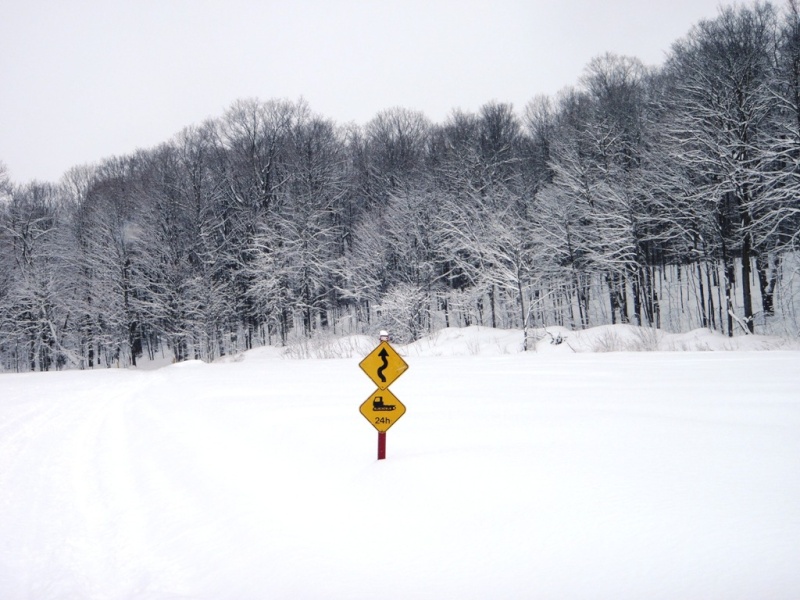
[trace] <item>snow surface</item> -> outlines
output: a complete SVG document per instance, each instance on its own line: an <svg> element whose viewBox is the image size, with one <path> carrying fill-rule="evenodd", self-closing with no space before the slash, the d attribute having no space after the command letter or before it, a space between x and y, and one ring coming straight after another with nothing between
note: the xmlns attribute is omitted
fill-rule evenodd
<svg viewBox="0 0 800 600"><path fill-rule="evenodd" d="M797 599L800 592L800 354L794 350L753 351L792 345L755 337L727 339L699 331L670 339L619 326L578 333L550 329L532 352L519 353L521 333L474 328L445 331L399 350L411 367L391 388L408 412L387 434L387 460L376 461L377 433L357 410L374 388L357 364L377 341L357 337L329 344L321 353L347 358L291 360L266 347L212 365L193 361L157 369L0 375L0 597L6 600L66 598L197 599L333 598L742 599ZM740 349L735 352L596 352L673 343L672 349ZM567 338L558 346L547 341L560 332ZM320 344L293 353L320 353Z"/></svg>

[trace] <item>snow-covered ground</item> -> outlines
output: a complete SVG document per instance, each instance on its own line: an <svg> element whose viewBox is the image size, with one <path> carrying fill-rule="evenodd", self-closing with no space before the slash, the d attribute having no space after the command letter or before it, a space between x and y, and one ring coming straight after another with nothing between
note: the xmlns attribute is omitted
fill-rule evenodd
<svg viewBox="0 0 800 600"><path fill-rule="evenodd" d="M580 599L795 599L800 597L800 354L792 344L758 337L729 339L698 332L672 338L621 326L580 333L549 330L566 338L557 346L545 335L532 352L519 353L521 333L480 329L448 330L407 347L396 346L411 367L391 388L408 411L388 432L387 460L376 461L377 433L357 410L375 388L357 364L377 341L362 338L292 350L295 356L324 354L346 358L292 360L265 348L215 364L188 362L157 369L0 375L0 598L5 600L66 598L339 599L495 598ZM650 347L681 352L597 352Z"/></svg>

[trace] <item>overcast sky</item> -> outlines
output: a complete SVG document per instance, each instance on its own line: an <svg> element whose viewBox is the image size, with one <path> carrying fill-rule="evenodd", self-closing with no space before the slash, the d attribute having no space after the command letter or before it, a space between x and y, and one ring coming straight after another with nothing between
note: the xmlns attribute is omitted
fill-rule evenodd
<svg viewBox="0 0 800 600"><path fill-rule="evenodd" d="M342 123L365 123L380 111L397 105L422 111L435 122L442 122L454 108L474 111L490 100L510 102L520 111L536 94L553 95L566 86L575 85L589 59L607 51L638 57L647 64L661 64L672 42L685 35L696 21L717 15L719 0L187 0L0 0L0 158L17 184L33 179L56 182L71 166L92 163L164 142L185 127L222 114L237 98L305 98L313 111Z"/></svg>

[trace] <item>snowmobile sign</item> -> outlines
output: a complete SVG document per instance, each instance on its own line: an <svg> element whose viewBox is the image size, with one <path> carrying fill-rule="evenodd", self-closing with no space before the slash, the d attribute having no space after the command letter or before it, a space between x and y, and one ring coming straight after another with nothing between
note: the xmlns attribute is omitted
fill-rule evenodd
<svg viewBox="0 0 800 600"><path fill-rule="evenodd" d="M362 361L359 366L378 387L381 390L385 390L408 369L408 365L392 347L387 341L381 341L379 345L366 357Z"/></svg>
<svg viewBox="0 0 800 600"><path fill-rule="evenodd" d="M385 432L405 413L406 408L392 392L387 389L385 390L377 390L361 405L359 409L362 415L380 432Z"/></svg>

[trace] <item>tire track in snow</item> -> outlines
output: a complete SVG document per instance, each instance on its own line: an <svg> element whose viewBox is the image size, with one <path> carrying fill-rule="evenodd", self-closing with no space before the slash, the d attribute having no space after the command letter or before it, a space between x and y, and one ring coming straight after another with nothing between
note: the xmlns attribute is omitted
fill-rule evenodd
<svg viewBox="0 0 800 600"><path fill-rule="evenodd" d="M83 434L77 438L73 464L73 487L77 505L87 529L81 542L83 564L77 566L79 572L94 573L93 579L105 587L111 580L117 590L135 590L147 586L137 580L137 566L147 551L145 514L132 474L133 470L129 439L126 423L126 405L131 402L134 391L126 398L117 398L105 401L102 408L84 427ZM96 588L93 592L111 594L112 590Z"/></svg>
<svg viewBox="0 0 800 600"><path fill-rule="evenodd" d="M192 415L186 404L173 402L160 386L164 377L150 375L146 383L134 386L115 398L102 401L76 432L70 452L72 456L72 484L78 521L86 525L75 544L77 552L73 571L86 574L85 590L89 596L124 598L159 597L196 597L198 590L208 591L210 584L203 579L217 571L215 546L231 537L229 517L224 505L226 494L205 471L206 465L198 455L197 428L205 432L213 427L213 421ZM193 560L187 562L187 548Z"/></svg>
<svg viewBox="0 0 800 600"><path fill-rule="evenodd" d="M49 396L58 399L45 402L4 424L4 441L0 451L0 507L6 515L15 515L17 519L0 521L0 579L4 598L47 598L64 595L83 598L109 597L108 581L119 581L123 589L137 589L131 583L126 558L144 545L141 536L141 505L137 506L135 488L128 475L131 471L124 411L126 406L153 382L135 373L113 374L120 392L107 396L108 386L74 389L67 395L59 393L55 379ZM28 490L21 495L28 503L22 507L17 499L3 493L1 489ZM31 416L34 410L41 410L39 415Z"/></svg>
<svg viewBox="0 0 800 600"><path fill-rule="evenodd" d="M11 588L3 591L12 597L48 598L52 588L70 588L61 584L68 575L64 569L49 574L53 581L41 581L39 566L57 564L63 561L65 545L69 543L75 521L64 512L64 507L70 505L70 499L63 494L69 487L64 475L71 460L70 453L66 450L80 424L94 410L92 401L54 400L42 405L42 412L30 423L16 430L2 448L0 468L0 509L4 515L15 515L15 520L0 520L0 579ZM2 490L16 490L27 502L22 506L19 498L8 495ZM20 595L13 595L16 589Z"/></svg>

